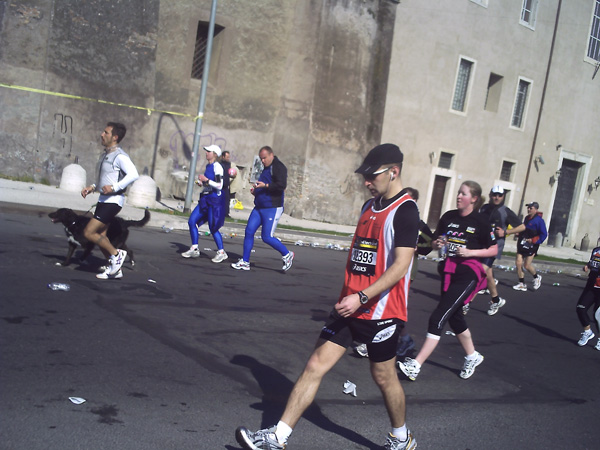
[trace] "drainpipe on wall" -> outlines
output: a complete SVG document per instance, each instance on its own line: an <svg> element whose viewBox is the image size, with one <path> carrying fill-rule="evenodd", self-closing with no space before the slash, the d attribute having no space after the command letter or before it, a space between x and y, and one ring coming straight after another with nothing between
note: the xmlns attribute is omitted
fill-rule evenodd
<svg viewBox="0 0 600 450"><path fill-rule="evenodd" d="M543 110L547 87L552 61L560 14L562 2L562 0L558 1L557 11L553 33L550 51L543 89L538 115L531 149L526 175L518 212L518 216L522 218L522 211L523 207L532 164L534 157L535 149Z"/></svg>
<svg viewBox="0 0 600 450"><path fill-rule="evenodd" d="M190 212L190 207L192 199L195 177L195 173L198 156L199 144L201 133L208 81L214 31L215 19L217 4L217 0L213 0L211 10L208 34L206 57L204 65L202 78L201 91L198 108L193 144L192 162L190 166L184 206L184 212Z"/></svg>

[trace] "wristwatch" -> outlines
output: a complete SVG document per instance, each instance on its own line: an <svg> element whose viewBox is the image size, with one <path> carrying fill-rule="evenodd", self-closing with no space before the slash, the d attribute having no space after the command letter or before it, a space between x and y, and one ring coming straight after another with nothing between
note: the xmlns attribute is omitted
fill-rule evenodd
<svg viewBox="0 0 600 450"><path fill-rule="evenodd" d="M368 296L362 291L360 291L356 294L358 294L360 301L361 304L366 304L369 300Z"/></svg>

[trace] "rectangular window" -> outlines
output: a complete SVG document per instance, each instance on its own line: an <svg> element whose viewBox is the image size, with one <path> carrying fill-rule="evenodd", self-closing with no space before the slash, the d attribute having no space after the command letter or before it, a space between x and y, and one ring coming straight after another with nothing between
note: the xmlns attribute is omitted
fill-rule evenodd
<svg viewBox="0 0 600 450"><path fill-rule="evenodd" d="M592 21L590 33L590 37L588 45L587 56L593 60L600 61L600 0L596 0L592 17Z"/></svg>
<svg viewBox="0 0 600 450"><path fill-rule="evenodd" d="M491 72L488 83L487 94L485 103L484 108L486 111L497 112L500 100L501 90L502 90L503 76L492 73Z"/></svg>
<svg viewBox="0 0 600 450"><path fill-rule="evenodd" d="M503 161L502 166L500 177L500 180L510 182L511 180L515 163L514 163L507 161Z"/></svg>
<svg viewBox="0 0 600 450"><path fill-rule="evenodd" d="M451 169L452 164L453 154L446 152L441 152L438 164L438 167L446 169Z"/></svg>
<svg viewBox="0 0 600 450"><path fill-rule="evenodd" d="M524 118L526 111L527 103L531 82L521 78L520 77L518 85L511 122L511 127L522 128L524 125Z"/></svg>
<svg viewBox="0 0 600 450"><path fill-rule="evenodd" d="M521 13L520 24L528 27L532 29L535 29L536 18L537 14L538 0L523 0L522 10Z"/></svg>
<svg viewBox="0 0 600 450"><path fill-rule="evenodd" d="M202 79L208 43L209 23L205 22L198 22L192 67L191 78L200 80ZM215 41L214 39L224 28L215 24L213 39L213 50L215 45Z"/></svg>
<svg viewBox="0 0 600 450"><path fill-rule="evenodd" d="M461 57L459 64L456 80L454 95L452 105L452 110L457 111L464 112L466 108L466 104L469 86L474 62Z"/></svg>

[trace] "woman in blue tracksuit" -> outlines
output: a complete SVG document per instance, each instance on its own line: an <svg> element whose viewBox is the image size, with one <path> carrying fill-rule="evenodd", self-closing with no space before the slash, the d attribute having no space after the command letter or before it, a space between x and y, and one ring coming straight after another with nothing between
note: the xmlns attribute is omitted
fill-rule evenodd
<svg viewBox="0 0 600 450"><path fill-rule="evenodd" d="M224 223L225 215L225 211L222 199L223 178L224 178L223 168L217 159L221 154L221 150L219 146L215 145L211 145L203 148L206 152L207 165L204 173L198 176L197 184L202 185L203 189L200 195L198 204L189 217L188 224L192 245L188 251L181 254L185 258L195 258L200 256L200 252L198 248L198 227L205 223L208 223L209 229L217 246L218 250L216 256L211 260L217 264L229 258L223 248L223 241L222 236L219 230Z"/></svg>
<svg viewBox="0 0 600 450"><path fill-rule="evenodd" d="M266 146L260 149L259 156L263 164L264 169L251 191L255 198L255 207L249 217L245 232L243 256L239 261L230 265L237 270L250 270L249 260L254 241L254 236L258 228L262 225L261 237L263 241L275 249L282 255L283 264L282 271L287 271L292 265L294 253L288 250L274 235L278 222L283 212L284 194L287 184L287 168L274 154L270 147Z"/></svg>

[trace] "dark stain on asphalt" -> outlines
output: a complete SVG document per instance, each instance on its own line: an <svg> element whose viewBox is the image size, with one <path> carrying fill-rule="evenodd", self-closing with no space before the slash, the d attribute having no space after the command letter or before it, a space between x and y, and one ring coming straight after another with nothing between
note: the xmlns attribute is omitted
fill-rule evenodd
<svg viewBox="0 0 600 450"><path fill-rule="evenodd" d="M21 324L23 321L24 320L29 318L26 316L12 316L10 317L2 317L3 320L10 324Z"/></svg>
<svg viewBox="0 0 600 450"><path fill-rule="evenodd" d="M105 405L100 407L91 409L91 412L99 416L99 422L105 424L112 425L118 423L122 423L122 421L115 419L118 414L118 410L115 405Z"/></svg>

